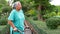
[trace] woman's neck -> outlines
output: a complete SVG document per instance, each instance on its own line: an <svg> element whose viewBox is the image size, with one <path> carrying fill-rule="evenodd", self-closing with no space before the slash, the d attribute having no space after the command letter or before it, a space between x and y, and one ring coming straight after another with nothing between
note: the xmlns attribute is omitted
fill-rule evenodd
<svg viewBox="0 0 60 34"><path fill-rule="evenodd" d="M21 11L19 10L15 9L18 11Z"/></svg>

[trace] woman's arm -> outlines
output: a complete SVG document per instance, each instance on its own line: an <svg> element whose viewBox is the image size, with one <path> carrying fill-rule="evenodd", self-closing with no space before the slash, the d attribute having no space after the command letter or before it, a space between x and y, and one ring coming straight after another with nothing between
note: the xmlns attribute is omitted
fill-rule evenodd
<svg viewBox="0 0 60 34"><path fill-rule="evenodd" d="M11 20L9 20L8 23L13 29L15 31L17 31L17 28L16 28Z"/></svg>
<svg viewBox="0 0 60 34"><path fill-rule="evenodd" d="M24 24L25 26L29 26L28 25L26 21L25 19Z"/></svg>
<svg viewBox="0 0 60 34"><path fill-rule="evenodd" d="M10 20L9 19L8 23L11 27L12 25L13 30L15 27L12 21Z"/></svg>

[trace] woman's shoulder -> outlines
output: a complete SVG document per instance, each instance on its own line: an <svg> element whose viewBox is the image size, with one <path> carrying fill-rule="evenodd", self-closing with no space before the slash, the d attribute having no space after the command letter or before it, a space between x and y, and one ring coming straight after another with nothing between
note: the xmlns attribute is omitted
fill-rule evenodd
<svg viewBox="0 0 60 34"><path fill-rule="evenodd" d="M17 10L14 9L10 12L15 12Z"/></svg>
<svg viewBox="0 0 60 34"><path fill-rule="evenodd" d="M11 13L15 13L16 10L14 8L11 12Z"/></svg>
<svg viewBox="0 0 60 34"><path fill-rule="evenodd" d="M19 11L23 13L23 10L22 9Z"/></svg>

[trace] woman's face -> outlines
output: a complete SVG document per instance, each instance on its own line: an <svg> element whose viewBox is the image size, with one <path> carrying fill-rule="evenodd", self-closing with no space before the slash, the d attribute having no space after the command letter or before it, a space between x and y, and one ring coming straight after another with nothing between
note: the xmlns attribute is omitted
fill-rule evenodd
<svg viewBox="0 0 60 34"><path fill-rule="evenodd" d="M16 10L20 10L22 7L20 3L18 3L16 7Z"/></svg>

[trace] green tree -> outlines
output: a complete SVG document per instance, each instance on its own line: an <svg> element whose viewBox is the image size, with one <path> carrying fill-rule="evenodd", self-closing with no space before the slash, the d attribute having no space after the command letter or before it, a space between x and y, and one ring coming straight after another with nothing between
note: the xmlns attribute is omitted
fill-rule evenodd
<svg viewBox="0 0 60 34"><path fill-rule="evenodd" d="M19 1L21 0L14 0L14 2Z"/></svg>
<svg viewBox="0 0 60 34"><path fill-rule="evenodd" d="M7 2L4 0L0 0L0 5L3 4L1 5L6 5Z"/></svg>
<svg viewBox="0 0 60 34"><path fill-rule="evenodd" d="M32 8L34 3L35 2L31 2L31 0L20 0L21 4L22 2L22 7L25 12Z"/></svg>
<svg viewBox="0 0 60 34"><path fill-rule="evenodd" d="M42 14L43 16L46 12L47 9L49 12L49 13L53 11L55 6L52 6L49 2L49 0L32 0L30 1L34 1L36 5L34 6L36 7L38 11L37 10L38 14L38 19L42 19Z"/></svg>
<svg viewBox="0 0 60 34"><path fill-rule="evenodd" d="M7 5L7 2L4 0L0 0L0 14L2 11L2 7Z"/></svg>

